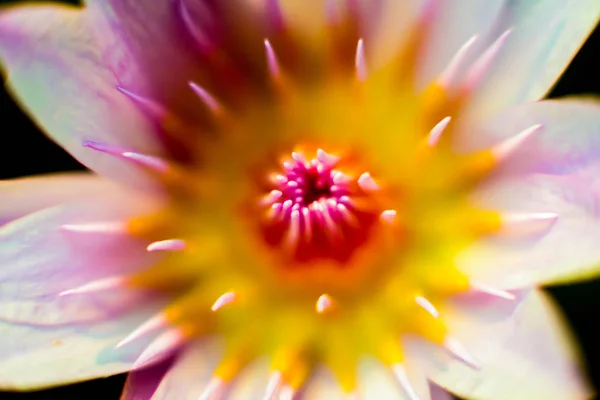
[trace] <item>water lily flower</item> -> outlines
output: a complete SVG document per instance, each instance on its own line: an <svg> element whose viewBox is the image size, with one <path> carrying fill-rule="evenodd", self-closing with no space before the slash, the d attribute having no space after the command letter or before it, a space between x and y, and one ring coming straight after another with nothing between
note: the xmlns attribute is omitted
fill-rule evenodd
<svg viewBox="0 0 600 400"><path fill-rule="evenodd" d="M597 0L363 0L87 0L84 7L30 4L0 11L0 50L10 90L47 134L91 170L0 182L0 389L31 390L131 371L123 399L426 399L444 396L429 381L461 397L477 399L583 399L591 397L575 344L549 298L536 288L542 285L585 278L600 272L600 196L600 102L584 98L540 101L598 21L600 4Z"/></svg>

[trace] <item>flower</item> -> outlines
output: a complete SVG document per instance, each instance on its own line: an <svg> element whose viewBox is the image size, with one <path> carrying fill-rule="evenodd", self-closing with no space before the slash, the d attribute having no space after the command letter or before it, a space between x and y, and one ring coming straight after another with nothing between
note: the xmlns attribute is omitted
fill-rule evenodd
<svg viewBox="0 0 600 400"><path fill-rule="evenodd" d="M593 99L539 101L598 20L600 7L596 0L484 2L425 1L383 2L334 1L88 0L85 8L33 5L5 9L0 15L0 52L7 69L9 87L41 126L94 173L57 175L4 182L1 186L0 270L0 388L28 390L133 370L123 398L211 399L226 394L232 398L292 398L301 390L308 399L331 399L362 395L365 399L430 398L427 378L456 394L477 399L584 399L591 391L581 373L576 350L556 311L537 286L595 275L600 254L594 238L600 229L597 185L600 107Z"/></svg>

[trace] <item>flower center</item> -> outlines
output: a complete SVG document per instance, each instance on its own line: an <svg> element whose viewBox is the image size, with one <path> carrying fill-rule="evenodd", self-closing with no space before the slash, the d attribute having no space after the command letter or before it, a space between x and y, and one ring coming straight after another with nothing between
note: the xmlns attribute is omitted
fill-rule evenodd
<svg viewBox="0 0 600 400"><path fill-rule="evenodd" d="M306 264L316 260L332 260L342 265L349 261L357 249L367 241L369 234L381 211L376 204L374 194L380 190L367 171L357 176L345 165L342 157L330 154L319 149L311 160L304 152L293 152L281 162L279 171L274 173L270 181L270 192L261 199L259 204L267 210L267 216L261 225L261 231L266 242L277 251L281 251L287 263L298 264Z"/></svg>

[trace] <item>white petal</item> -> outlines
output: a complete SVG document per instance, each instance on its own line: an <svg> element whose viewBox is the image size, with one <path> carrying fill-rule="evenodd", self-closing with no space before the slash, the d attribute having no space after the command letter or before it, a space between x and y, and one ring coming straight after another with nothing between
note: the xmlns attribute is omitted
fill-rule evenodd
<svg viewBox="0 0 600 400"><path fill-rule="evenodd" d="M406 392L407 388L403 388L399 381L395 378L391 369L386 367L378 361L370 358L362 360L359 366L360 386L360 390L364 400L376 400L380 399L393 400L411 400ZM415 366L409 364L402 366L407 378L410 389L418 396L419 400L431 400L428 383L424 375L414 368Z"/></svg>
<svg viewBox="0 0 600 400"><path fill-rule="evenodd" d="M169 400L173 399L184 400L198 400L213 377L213 373L219 362L223 351L217 342L210 340L206 340L201 342L192 343L184 349L182 353L171 368L163 378L151 400Z"/></svg>
<svg viewBox="0 0 600 400"><path fill-rule="evenodd" d="M69 296L58 296L61 291L80 286L91 281L129 272L146 267L152 259L143 244L121 233L101 234L66 232L60 228L64 224L85 222L98 218L121 218L144 206L132 193L113 190L104 194L92 193L92 198L44 209L12 221L0 227L0 334L0 388L32 389L109 375L128 369L141 349L141 342L126 349L115 350L114 346L136 327L158 311L162 305L160 300L141 298L142 294L120 287L110 291Z"/></svg>
<svg viewBox="0 0 600 400"><path fill-rule="evenodd" d="M80 324L51 327L28 324L11 324L0 320L0 335L3 339L0 343L0 390L31 390L108 376L126 371L130 369L139 349L126 351L115 351L114 346L126 333L146 318L151 311L143 306L134 312L116 315L112 318L92 324Z"/></svg>
<svg viewBox="0 0 600 400"><path fill-rule="evenodd" d="M478 42L468 58L464 60L471 63L491 40L482 40L481 36L486 34L497 18L505 0L490 0L486 1L474 0L448 0L437 2L436 17L431 37L424 51L424 57L422 67L419 76L421 86L426 85L439 76L462 45L475 35L479 36Z"/></svg>
<svg viewBox="0 0 600 400"><path fill-rule="evenodd" d="M208 116L202 112L202 102L189 86L189 80L202 85L209 83L207 90L219 86L220 81L207 82L207 63L200 49L193 45L192 32L186 32L187 27L179 12L184 5L194 31L205 33L211 48L218 47L230 56L235 57L233 50L239 49L229 45L229 40L236 41L235 46L241 41L253 38L254 42L246 41L249 46L255 46L256 51L262 44L262 38L256 28L254 15L247 11L248 5L246 0L232 0L210 4L201 1L109 0L86 0L90 24L97 36L103 57L107 65L118 78L121 85L127 89L158 102L181 117L185 116L186 122L200 122ZM218 98L223 94L211 90L211 94Z"/></svg>
<svg viewBox="0 0 600 400"><path fill-rule="evenodd" d="M263 400L266 392L266 388L270 377L270 364L268 359L259 358L242 370L240 374L235 380L231 389L230 394L231 399Z"/></svg>
<svg viewBox="0 0 600 400"><path fill-rule="evenodd" d="M486 1L472 0L449 0L440 3L433 35L427 47L419 83L425 85L441 73L456 51L476 33L480 36L470 57L471 61L482 52L505 30L512 29L510 37L494 63L493 67L472 103L471 113L476 119L492 115L505 107L542 98L549 90L594 28L600 17L600 2L593 0L517 0L513 1L493 0Z"/></svg>
<svg viewBox="0 0 600 400"><path fill-rule="evenodd" d="M582 400L590 398L590 389L583 378L573 340L566 331L564 324L547 296L538 291L530 291L513 313L493 313L495 307L489 303L484 306L478 304L446 311L448 326L451 331L481 363L481 370L473 369L456 360L446 357L446 362L437 364L431 377L435 382L462 397L486 400L503 400L507 399L522 400L540 399L551 400ZM473 310L474 307L486 310Z"/></svg>
<svg viewBox="0 0 600 400"><path fill-rule="evenodd" d="M499 21L499 32L509 28L514 28L506 45L480 92L473 98L471 112L475 119L491 115L506 107L543 98L563 72L600 19L600 3L596 0L545 0L541 1L519 0L507 3Z"/></svg>
<svg viewBox="0 0 600 400"><path fill-rule="evenodd" d="M538 239L518 242L490 240L479 243L464 254L462 260L466 269L500 288L522 287L587 278L595 275L600 267L600 249L595 238L600 237L600 187L598 179L600 175L600 103L580 100L555 100L521 106L500 115L498 119L482 126L479 132L488 134L478 141L496 142L535 121L543 125L542 131L517 150L497 178L478 192L475 200L485 207L501 211L531 213L549 212L557 214L558 218L548 232Z"/></svg>
<svg viewBox="0 0 600 400"><path fill-rule="evenodd" d="M99 195L114 189L115 185L97 175L83 172L76 173L62 173L2 181L0 181L0 201L2 205L0 209L0 225L41 209L64 203L73 202L86 197L90 198L95 194Z"/></svg>
<svg viewBox="0 0 600 400"><path fill-rule="evenodd" d="M87 14L74 7L38 5L9 8L0 14L0 56L8 74L8 86L22 106L50 136L82 163L98 172L114 178L140 184L140 172L134 167L117 159L83 147L85 139L130 147L138 151L156 153L152 131L148 122L127 98L116 90L117 81L113 73L104 65L87 23Z"/></svg>
<svg viewBox="0 0 600 400"><path fill-rule="evenodd" d="M307 400L319 400L323 399L334 400L347 400L347 395L342 391L338 382L330 371L323 367L318 367L309 381L308 381L305 389L303 389L304 397Z"/></svg>

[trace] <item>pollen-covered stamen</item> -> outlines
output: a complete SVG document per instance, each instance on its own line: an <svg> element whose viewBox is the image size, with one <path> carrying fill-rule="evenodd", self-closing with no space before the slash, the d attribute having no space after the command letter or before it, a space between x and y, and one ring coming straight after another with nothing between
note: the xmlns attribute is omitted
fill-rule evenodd
<svg viewBox="0 0 600 400"><path fill-rule="evenodd" d="M378 219L380 211L375 206L370 207L372 196L381 190L369 173L363 173L358 176L343 169L341 157L319 149L313 158L309 159L303 151L292 152L290 157L281 162L281 171L270 176L271 190L258 201L258 205L266 209L267 219L262 228L266 241L279 250L283 248L294 262L306 262L316 259L331 259L341 262L347 261L358 247L366 241L369 229Z"/></svg>

